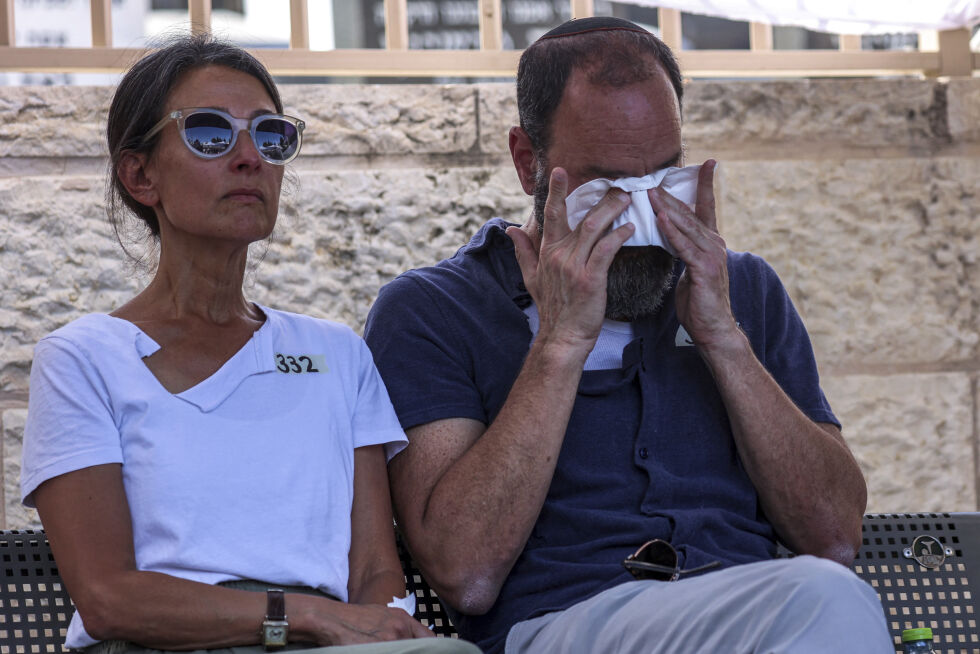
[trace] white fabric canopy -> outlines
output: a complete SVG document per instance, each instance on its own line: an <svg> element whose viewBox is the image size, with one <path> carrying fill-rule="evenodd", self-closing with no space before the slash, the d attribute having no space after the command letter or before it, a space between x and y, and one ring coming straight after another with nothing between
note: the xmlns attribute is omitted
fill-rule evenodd
<svg viewBox="0 0 980 654"><path fill-rule="evenodd" d="M913 32L921 30L946 30L972 26L980 22L980 0L619 0L631 4L668 8L732 19L769 23L776 25L796 25L823 32L850 34L900 32Z"/></svg>

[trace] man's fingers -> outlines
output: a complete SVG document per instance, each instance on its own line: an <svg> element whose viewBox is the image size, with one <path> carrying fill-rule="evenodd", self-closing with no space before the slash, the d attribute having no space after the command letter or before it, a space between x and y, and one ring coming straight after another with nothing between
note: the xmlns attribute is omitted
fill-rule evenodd
<svg viewBox="0 0 980 654"><path fill-rule="evenodd" d="M596 243L587 264L591 271L606 273L612 261L616 254L635 231L635 226L631 223L627 223L611 231Z"/></svg>
<svg viewBox="0 0 980 654"><path fill-rule="evenodd" d="M611 225L625 210L631 202L630 194L616 188L611 188L588 213L585 218L575 229L578 233L577 252L578 260L584 264L591 259L593 250L601 239L606 236Z"/></svg>
<svg viewBox="0 0 980 654"><path fill-rule="evenodd" d="M429 629L419 622L413 619L412 622L412 638L422 638L435 637L435 634Z"/></svg>
<svg viewBox="0 0 980 654"><path fill-rule="evenodd" d="M687 260L685 253L689 256L695 251L708 251L714 249L721 237L695 216L687 205L659 188L650 190L649 197L656 216L658 227L682 259Z"/></svg>
<svg viewBox="0 0 980 654"><path fill-rule="evenodd" d="M516 257L524 279L526 281L533 278L537 267L538 255L532 242L530 237L520 228L515 226L511 226L506 229L506 233L511 239L514 245Z"/></svg>
<svg viewBox="0 0 980 654"><path fill-rule="evenodd" d="M716 160L710 159L703 163L699 171L697 191L696 195L695 214L702 223L713 231L717 231L716 206L713 185L714 175L717 165Z"/></svg>
<svg viewBox="0 0 980 654"><path fill-rule="evenodd" d="M570 232L567 220L567 214L565 201L567 193L568 180L566 170L556 166L552 171L549 180L549 191L544 210L543 240L550 242L561 238Z"/></svg>

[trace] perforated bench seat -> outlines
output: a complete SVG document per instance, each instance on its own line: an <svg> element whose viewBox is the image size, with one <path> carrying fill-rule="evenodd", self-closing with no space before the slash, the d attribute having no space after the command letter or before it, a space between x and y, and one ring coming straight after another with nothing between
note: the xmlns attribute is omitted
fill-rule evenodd
<svg viewBox="0 0 980 654"><path fill-rule="evenodd" d="M902 629L931 626L935 635L935 648L943 653L980 654L980 621L978 617L976 595L980 586L980 513L918 513L914 514L868 514L863 520L863 545L853 566L855 572L874 587L880 597L897 652L903 652L900 640ZM73 609L43 531L22 531L0 531L0 654L56 654L65 651L62 644ZM456 637L456 632L438 599L414 565L400 540L397 545L409 590L417 595L418 617L441 637Z"/></svg>

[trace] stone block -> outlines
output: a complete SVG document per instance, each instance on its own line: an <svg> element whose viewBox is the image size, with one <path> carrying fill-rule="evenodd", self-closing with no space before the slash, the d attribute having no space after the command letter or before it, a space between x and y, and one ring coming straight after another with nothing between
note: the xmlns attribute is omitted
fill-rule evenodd
<svg viewBox="0 0 980 654"><path fill-rule="evenodd" d="M725 173L720 198L725 238L732 249L748 250L764 256L777 270L806 322L820 360L837 367L900 362L946 362L976 359L980 354L980 249L980 208L975 180L980 179L980 160L967 158L749 162L722 163Z"/></svg>
<svg viewBox="0 0 980 654"><path fill-rule="evenodd" d="M428 265L453 254L490 218L498 215L520 223L530 205L511 171L481 168L428 169L303 173L299 187L283 203L274 241L250 282L259 300L272 306L338 320L360 330L380 286L407 269Z"/></svg>
<svg viewBox="0 0 980 654"><path fill-rule="evenodd" d="M468 152L477 144L476 91L467 85L340 85L283 85L280 89L286 111L307 121L303 153L320 155L439 154ZM104 143L105 122L113 87L8 87L0 98L0 157L102 157L107 153Z"/></svg>
<svg viewBox="0 0 980 654"><path fill-rule="evenodd" d="M286 112L306 120L303 155L407 155L461 153L470 151L477 143L476 93L472 86L461 85L282 85L281 90Z"/></svg>
<svg viewBox="0 0 980 654"><path fill-rule="evenodd" d="M948 123L950 135L955 143L980 141L980 80L974 79L951 79L947 86L947 103Z"/></svg>
<svg viewBox="0 0 980 654"><path fill-rule="evenodd" d="M287 192L282 199L279 223L271 245L262 243L253 246L255 267L246 280L249 297L279 308L329 317L360 329L380 286L406 269L426 265L452 254L489 218L498 215L521 223L531 204L519 187L514 171L482 168L443 168L311 173L301 173L299 187ZM88 312L108 312L129 300L149 278L126 259L104 218L101 179L73 178L55 181L49 178L0 179L0 203L6 208L0 240L0 265L10 280L0 288L0 349L4 354L0 368L0 390L26 390L33 345L47 333ZM144 246L127 241L128 246L139 253Z"/></svg>
<svg viewBox="0 0 980 654"><path fill-rule="evenodd" d="M112 91L111 87L62 86L48 87L11 87L5 87L0 97L0 157L96 157L105 155L104 134L107 111Z"/></svg>
<svg viewBox="0 0 980 654"><path fill-rule="evenodd" d="M828 399L844 426L844 436L864 472L869 488L868 512L944 511L976 511L977 504L972 417L970 409L972 392L969 375L960 373L879 375L825 376L823 383Z"/></svg>
<svg viewBox="0 0 980 654"><path fill-rule="evenodd" d="M485 83L478 85L479 103L480 147L482 152L487 153L500 154L509 156L508 135L511 127L519 124L515 83Z"/></svg>
<svg viewBox="0 0 980 654"><path fill-rule="evenodd" d="M0 178L0 267L5 277L0 287L0 391L26 390L33 346L43 335L85 313L111 310L136 293L138 282L133 266L128 264L105 218L102 179L92 178Z"/></svg>
<svg viewBox="0 0 980 654"><path fill-rule="evenodd" d="M944 115L945 107L936 98L936 82L911 79L870 80L864 79L826 79L820 80L747 81L693 81L685 86L684 111L685 140L691 147L709 152L713 149L737 146L753 147L804 144L815 150L831 147L905 147L915 149L930 148L945 142Z"/></svg>
<svg viewBox="0 0 980 654"><path fill-rule="evenodd" d="M27 413L26 409L9 409L0 414L0 427L2 427L2 465L4 513L3 529L34 529L42 527L36 510L25 507L20 503L20 476L24 426Z"/></svg>

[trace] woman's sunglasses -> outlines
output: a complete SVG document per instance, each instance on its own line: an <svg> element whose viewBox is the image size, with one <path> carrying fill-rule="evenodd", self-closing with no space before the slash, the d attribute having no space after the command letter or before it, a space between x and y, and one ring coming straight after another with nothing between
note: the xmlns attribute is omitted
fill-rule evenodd
<svg viewBox="0 0 980 654"><path fill-rule="evenodd" d="M265 114L249 119L234 117L223 111L210 108L188 108L173 111L158 122L142 139L143 146L172 120L176 120L184 144L197 156L207 159L217 158L230 151L234 146L240 131L247 130L261 158L271 164L284 165L296 157L300 150L305 122L299 119L281 114Z"/></svg>
<svg viewBox="0 0 980 654"><path fill-rule="evenodd" d="M676 551L670 543L660 539L655 539L645 543L635 552L627 557L623 562L624 567L637 579L650 579L662 581L675 581L682 575L700 572L714 568L721 565L718 560L699 567L681 570L678 566L678 556Z"/></svg>

